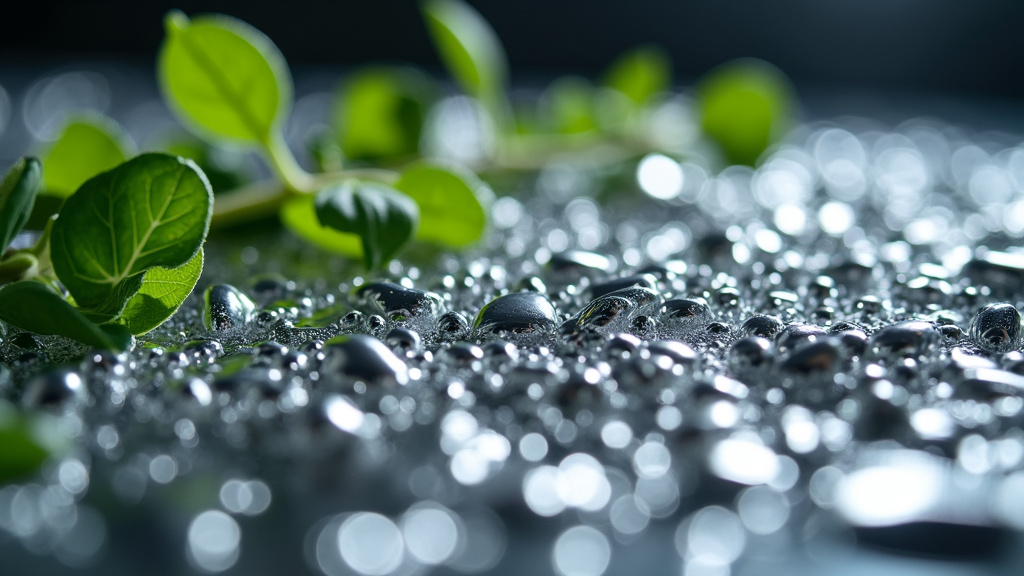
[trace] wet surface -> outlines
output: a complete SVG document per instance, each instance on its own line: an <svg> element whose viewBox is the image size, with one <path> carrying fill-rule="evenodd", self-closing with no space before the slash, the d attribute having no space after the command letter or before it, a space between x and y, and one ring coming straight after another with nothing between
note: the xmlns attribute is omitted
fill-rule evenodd
<svg viewBox="0 0 1024 576"><path fill-rule="evenodd" d="M87 350L59 338L3 332L0 398L52 416L51 430L71 446L30 480L0 488L0 548L20 572L80 570L96 574L268 573L311 572L330 576L440 574L761 574L765 568L790 573L1000 574L1020 572L1024 486L1024 361L1021 316L1024 256L1015 249L1024 233L1024 148L989 135L972 136L933 121L890 129L822 124L801 127L756 169L732 167L718 173L701 158L659 163L679 189L652 199L638 182L598 202L602 174L588 163L550 168L491 206L493 227L485 243L461 255L410 252L374 276L278 232L212 238L202 285L173 319L121 355ZM590 183L567 196L553 173Z"/></svg>

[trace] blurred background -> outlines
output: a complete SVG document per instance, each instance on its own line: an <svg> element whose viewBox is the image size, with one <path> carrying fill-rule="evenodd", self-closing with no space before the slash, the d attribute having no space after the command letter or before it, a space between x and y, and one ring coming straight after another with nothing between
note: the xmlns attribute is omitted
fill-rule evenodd
<svg viewBox="0 0 1024 576"><path fill-rule="evenodd" d="M682 0L476 0L471 2L496 29L509 54L514 81L523 82L569 72L595 76L616 56L639 44L653 43L667 49L673 60L677 83L687 83L722 62L739 57L759 57L777 65L794 80L808 114L818 118L839 114L868 115L883 119L929 115L970 122L980 129L1024 130L1024 114L1014 112L1024 96L1024 3L1014 0L869 0L847 1L793 0L732 0L717 2ZM189 13L222 12L245 20L272 37L299 75L304 66L349 66L374 61L403 61L438 70L439 64L413 0L294 0L287 2L216 0L202 2L41 0L34 2L6 2L0 22L0 75L11 75L23 67L38 68L77 60L116 59L151 66L163 35L162 16L173 7Z"/></svg>

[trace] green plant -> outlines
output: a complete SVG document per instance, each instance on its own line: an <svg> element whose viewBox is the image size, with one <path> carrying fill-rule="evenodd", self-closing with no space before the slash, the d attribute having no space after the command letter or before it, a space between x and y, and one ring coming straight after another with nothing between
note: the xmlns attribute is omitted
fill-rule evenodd
<svg viewBox="0 0 1024 576"><path fill-rule="evenodd" d="M96 347L122 350L130 346L132 335L145 334L169 318L192 291L202 271L203 247L212 213L212 191L203 173L190 161L167 154L142 154L83 182L49 221L34 247L6 251L0 265L0 321L37 333L62 335ZM0 239L6 249L28 220L43 181L40 161L24 157L8 173L0 186Z"/></svg>
<svg viewBox="0 0 1024 576"><path fill-rule="evenodd" d="M484 17L462 0L426 0L421 8L442 63L463 92L477 99L496 128L495 150L487 165L480 168L538 168L556 159L600 159L604 162L628 160L653 151L687 157L693 150L669 146L652 137L651 119L659 106L666 105L672 86L672 65L667 55L654 45L640 46L623 54L609 65L597 86L577 77L557 78L543 94L538 109L514 109L508 99L508 63L499 39ZM745 59L728 63L706 74L698 84L696 107L702 133L716 145L727 163L755 164L760 155L783 135L794 107L791 88L784 74L764 61Z"/></svg>
<svg viewBox="0 0 1024 576"><path fill-rule="evenodd" d="M398 253L419 229L424 232L420 239L456 249L477 242L486 227L482 202L490 195L485 186L466 171L441 163L428 163L429 169L418 163L401 170L354 168L313 175L301 167L284 141L282 127L290 112L293 87L285 59L269 39L247 24L225 16L202 16L191 20L178 11L167 16L167 36L159 55L159 78L166 100L186 126L210 142L258 149L273 169L278 181L253 184L218 197L213 219L216 224L247 220L278 211L285 226L308 241L332 251L362 257L367 268L376 269ZM361 89L371 95L347 101L347 107L362 106L369 114L351 113L388 122L392 117L379 109L383 97L402 98L387 81L367 87L365 79ZM355 146L373 128L350 125L344 144ZM471 213L470 225L452 227L445 224L451 211ZM408 146L385 147L384 154L408 152ZM439 211L438 204L448 205Z"/></svg>

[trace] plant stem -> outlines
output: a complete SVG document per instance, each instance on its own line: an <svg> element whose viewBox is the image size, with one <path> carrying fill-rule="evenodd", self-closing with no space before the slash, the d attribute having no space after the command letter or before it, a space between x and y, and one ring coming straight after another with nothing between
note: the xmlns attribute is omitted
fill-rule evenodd
<svg viewBox="0 0 1024 576"><path fill-rule="evenodd" d="M280 207L291 194L281 183L275 180L267 180L246 185L235 190L219 194L215 197L214 208L211 223L211 227L221 227L255 220L275 214Z"/></svg>
<svg viewBox="0 0 1024 576"><path fill-rule="evenodd" d="M398 178L398 173L389 170L371 169L355 169L340 172L313 175L305 174L307 180L305 189L296 189L275 180L256 182L216 196L211 226L222 227L255 220L275 214L289 197L301 194L312 194L332 183L351 178L393 184Z"/></svg>
<svg viewBox="0 0 1024 576"><path fill-rule="evenodd" d="M280 131L276 131L263 143L269 163L280 180L285 183L288 189L295 192L312 192L312 176L300 166L285 141Z"/></svg>

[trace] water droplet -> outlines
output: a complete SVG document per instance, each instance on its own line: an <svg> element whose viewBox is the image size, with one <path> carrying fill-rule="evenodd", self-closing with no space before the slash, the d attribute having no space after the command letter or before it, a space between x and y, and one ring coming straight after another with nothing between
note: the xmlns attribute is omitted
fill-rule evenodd
<svg viewBox="0 0 1024 576"><path fill-rule="evenodd" d="M922 321L906 321L881 329L872 336L869 341L869 346L873 353L880 357L892 359L903 357L920 357L928 355L937 344L940 338L938 333L930 322Z"/></svg>
<svg viewBox="0 0 1024 576"><path fill-rule="evenodd" d="M771 339L775 337L784 327L782 320L774 316L759 315L746 319L740 327L740 332L746 336L754 336Z"/></svg>
<svg viewBox="0 0 1024 576"><path fill-rule="evenodd" d="M22 403L28 407L59 407L72 402L83 400L86 396L86 391L83 383L78 373L69 369L59 368L38 375L30 379L26 385Z"/></svg>
<svg viewBox="0 0 1024 576"><path fill-rule="evenodd" d="M1018 349L1021 345L1024 326L1020 313L1011 303L996 303L984 306L977 313L970 326L970 337L973 342L986 351L993 353L1003 353Z"/></svg>
<svg viewBox="0 0 1024 576"><path fill-rule="evenodd" d="M712 319L712 313L707 303L702 297L675 299L665 302L661 309L660 317L669 327L690 331L702 328Z"/></svg>
<svg viewBox="0 0 1024 576"><path fill-rule="evenodd" d="M746 379L761 374L773 365L773 356L770 350L770 341L765 338L754 336L749 336L740 339L733 343L727 355L727 366L732 373L742 379Z"/></svg>
<svg viewBox="0 0 1024 576"><path fill-rule="evenodd" d="M322 372L326 374L342 374L377 384L397 383L403 385L409 381L407 366L383 342L371 336L356 334L340 336L328 343L324 348L325 358L322 365Z"/></svg>
<svg viewBox="0 0 1024 576"><path fill-rule="evenodd" d="M523 292L501 296L493 300L481 309L474 322L474 329L497 334L504 333L522 333L545 332L554 328L556 320L554 308L544 295L528 292Z"/></svg>
<svg viewBox="0 0 1024 576"><path fill-rule="evenodd" d="M570 250L552 255L546 267L547 273L551 278L560 282L574 282L584 277L591 278L604 276L614 271L615 263L609 257L592 252L580 250Z"/></svg>
<svg viewBox="0 0 1024 576"><path fill-rule="evenodd" d="M619 290L635 287L639 287L646 288L653 291L657 291L657 280L652 274L637 274L639 275L628 276L592 285L588 291L591 300Z"/></svg>
<svg viewBox="0 0 1024 576"><path fill-rule="evenodd" d="M835 341L828 340L810 342L798 347L782 359L779 366L781 371L785 373L806 375L817 374L833 375L841 367L842 357L842 351Z"/></svg>
<svg viewBox="0 0 1024 576"><path fill-rule="evenodd" d="M209 286L205 294L204 303L204 324L208 330L216 332L226 332L236 330L246 325L254 316L256 309L255 303L245 294L233 286L225 284Z"/></svg>
<svg viewBox="0 0 1024 576"><path fill-rule="evenodd" d="M469 331L469 324L467 319L460 312L449 312L444 314L438 319L437 328L440 336L448 340L455 340L466 336Z"/></svg>
<svg viewBox="0 0 1024 576"><path fill-rule="evenodd" d="M356 295L373 311L395 320L403 320L409 317L424 314L431 316L435 315L441 307L442 299L436 293L409 288L389 282L370 282L356 289Z"/></svg>
<svg viewBox="0 0 1024 576"><path fill-rule="evenodd" d="M562 328L567 335L590 330L606 333L615 332L627 332L634 328L634 321L641 316L648 316L656 311L661 302L660 296L654 291L646 288L636 287L622 289L597 298L591 302L573 318L565 323Z"/></svg>

